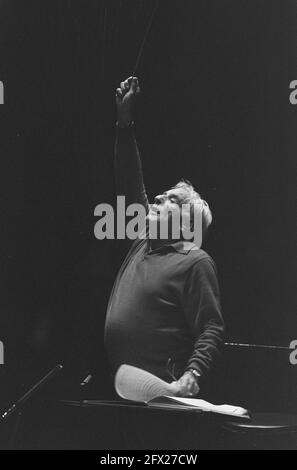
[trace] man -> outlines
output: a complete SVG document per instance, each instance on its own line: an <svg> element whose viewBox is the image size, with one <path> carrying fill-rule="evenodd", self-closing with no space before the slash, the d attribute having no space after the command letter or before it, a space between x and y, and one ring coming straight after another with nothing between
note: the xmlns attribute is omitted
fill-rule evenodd
<svg viewBox="0 0 297 470"><path fill-rule="evenodd" d="M184 397L198 395L201 382L217 357L222 340L224 328L224 323L222 318L216 270L213 260L192 241L185 240L180 229L178 240L173 238L169 227L167 239L160 237L150 237L150 229L148 228L147 237L135 239L120 270L111 295L107 313L105 333L105 345L114 373L121 364L129 364L146 370L171 383L175 394ZM149 206L144 186L140 158L133 130L132 112L133 104L140 91L138 79L130 77L122 83L116 91L117 117L117 135L115 149L115 168L117 191L119 195L126 195L126 204L137 203L142 204L146 209L148 226L153 227L167 221L168 225L172 219L169 214L179 214L184 203L188 204L194 210L200 210L202 225L201 229L204 235L212 219L210 209L189 182L180 182L173 188L156 197L153 205Z"/></svg>

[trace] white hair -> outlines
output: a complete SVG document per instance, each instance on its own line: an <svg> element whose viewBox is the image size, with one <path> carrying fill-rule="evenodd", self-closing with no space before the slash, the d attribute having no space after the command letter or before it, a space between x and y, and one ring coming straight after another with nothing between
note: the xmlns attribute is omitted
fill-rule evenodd
<svg viewBox="0 0 297 470"><path fill-rule="evenodd" d="M190 204L192 217L194 216L194 212L198 210L201 211L202 219L202 233L203 237L205 236L208 228L212 222L212 215L211 211L207 202L201 198L200 194L196 192L192 184L187 180L182 180L176 184L172 189L179 188L184 189L184 196L182 204Z"/></svg>

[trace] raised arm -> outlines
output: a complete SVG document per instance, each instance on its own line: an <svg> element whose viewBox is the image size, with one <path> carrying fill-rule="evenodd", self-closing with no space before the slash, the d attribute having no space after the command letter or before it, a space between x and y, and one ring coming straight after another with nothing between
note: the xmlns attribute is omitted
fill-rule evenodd
<svg viewBox="0 0 297 470"><path fill-rule="evenodd" d="M133 203L138 203L143 205L148 212L148 201L144 186L141 160L134 133L132 117L133 105L140 91L138 79L130 77L122 83L116 91L117 119L117 129L115 147L115 160L114 164L115 170L116 189L118 195L124 195L126 198L126 206Z"/></svg>

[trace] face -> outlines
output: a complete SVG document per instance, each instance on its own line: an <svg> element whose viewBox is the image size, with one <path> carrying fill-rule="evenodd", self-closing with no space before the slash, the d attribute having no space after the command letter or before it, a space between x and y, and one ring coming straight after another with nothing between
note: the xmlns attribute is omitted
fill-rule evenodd
<svg viewBox="0 0 297 470"><path fill-rule="evenodd" d="M163 224L168 227L169 237L170 239L170 231L172 224L172 218L176 216L176 220L180 220L181 206L185 198L185 191L181 188L175 188L167 191L162 194L155 197L154 205L151 205L147 218L151 227L157 226Z"/></svg>

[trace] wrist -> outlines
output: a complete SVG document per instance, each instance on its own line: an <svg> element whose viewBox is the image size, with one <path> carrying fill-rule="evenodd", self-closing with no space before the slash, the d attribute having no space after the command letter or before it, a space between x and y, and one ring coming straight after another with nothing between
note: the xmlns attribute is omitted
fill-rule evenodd
<svg viewBox="0 0 297 470"><path fill-rule="evenodd" d="M124 128L126 127L130 127L133 122L131 115L124 116L120 116L118 115L117 123L118 127Z"/></svg>
<svg viewBox="0 0 297 470"><path fill-rule="evenodd" d="M129 133L133 132L134 128L134 122L132 121L127 125L123 125L117 121L116 124L116 128L118 133L125 133L129 132Z"/></svg>
<svg viewBox="0 0 297 470"><path fill-rule="evenodd" d="M186 372L190 373L191 375L195 380L198 386L200 381L201 375L196 369L190 368L191 369L187 369Z"/></svg>

